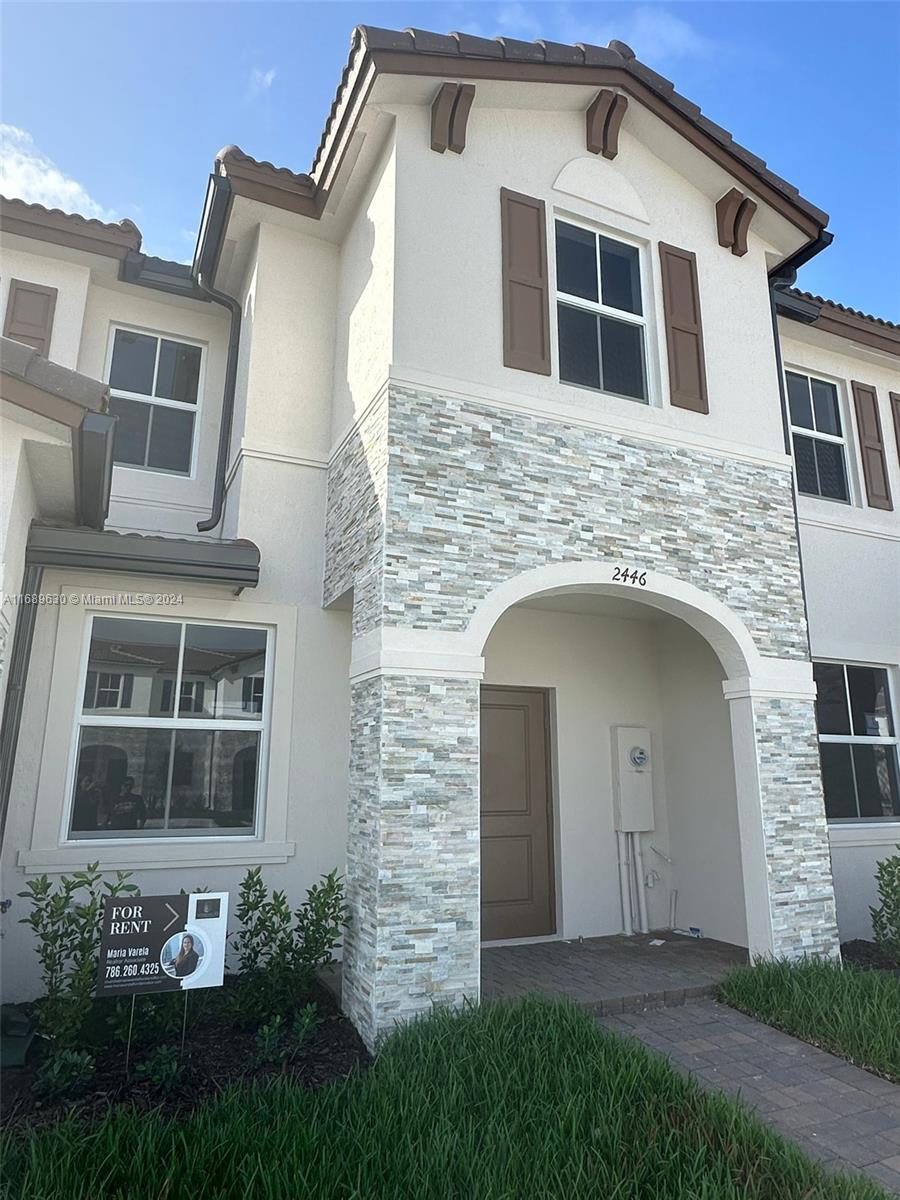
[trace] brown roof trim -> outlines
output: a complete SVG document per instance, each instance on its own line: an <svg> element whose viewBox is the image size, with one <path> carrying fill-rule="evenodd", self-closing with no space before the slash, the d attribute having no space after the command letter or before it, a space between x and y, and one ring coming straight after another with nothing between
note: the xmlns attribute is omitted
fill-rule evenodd
<svg viewBox="0 0 900 1200"><path fill-rule="evenodd" d="M900 357L900 325L856 310L814 294L794 288L784 289L788 294L819 305L819 314L810 324L821 331L845 338L892 355ZM791 317L786 311L783 315Z"/></svg>
<svg viewBox="0 0 900 1200"><path fill-rule="evenodd" d="M108 223L55 209L49 209L39 204L29 204L19 199L0 196L0 231L73 248L122 260L130 250L140 250L142 235L137 226L128 219L115 223Z"/></svg>
<svg viewBox="0 0 900 1200"><path fill-rule="evenodd" d="M220 150L215 161L215 173L228 177L234 194L290 211L317 218L320 214L316 193L315 183L309 175L295 173L286 168L280 168L267 161L256 160L234 145L229 145Z"/></svg>
<svg viewBox="0 0 900 1200"><path fill-rule="evenodd" d="M360 25L354 30L349 56L315 156L312 171L318 186L335 172L332 160L345 140L341 135L355 104L347 103L335 129L335 125L352 78L354 91L349 100L356 101L360 87L370 88L377 74L418 75L472 80L485 79L617 87L644 105L761 198L809 237L815 237L828 222L827 214L800 196L799 191L768 168L765 162L734 141L731 134L705 117L697 106L679 94L672 83L638 61L629 46L615 40L603 48L581 43L572 46L544 41L528 43L507 38L483 39L460 33L442 35L414 29L398 31Z"/></svg>
<svg viewBox="0 0 900 1200"><path fill-rule="evenodd" d="M0 341L0 399L56 422L71 430L76 515L78 522L102 530L108 513L113 463L113 439L116 419L108 413L108 385L48 360L34 348L4 336Z"/></svg>
<svg viewBox="0 0 900 1200"><path fill-rule="evenodd" d="M89 412L105 413L108 406L109 385L49 361L34 348L4 336L0 341L0 398L73 429L80 428Z"/></svg>

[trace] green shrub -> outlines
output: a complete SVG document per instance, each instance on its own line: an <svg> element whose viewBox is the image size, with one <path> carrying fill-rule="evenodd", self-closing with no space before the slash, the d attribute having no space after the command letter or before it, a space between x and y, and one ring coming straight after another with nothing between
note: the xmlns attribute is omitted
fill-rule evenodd
<svg viewBox="0 0 900 1200"><path fill-rule="evenodd" d="M136 1045L163 1044L166 1040L180 1035L184 1018L184 992L178 991L134 996L134 1020L132 1021L132 997L120 997L101 1002L104 1006L107 1035L112 1034L112 1040L125 1044L128 1040L130 1030L132 1043ZM203 1005L205 997L195 994L190 997L189 1018L196 1018L199 1006Z"/></svg>
<svg viewBox="0 0 900 1200"><path fill-rule="evenodd" d="M256 1035L256 1046L255 1059L258 1064L273 1064L283 1059L286 1053L283 1046L284 1028L284 1018L278 1013L268 1022L259 1028Z"/></svg>
<svg viewBox="0 0 900 1200"><path fill-rule="evenodd" d="M307 982L311 981L315 971L333 961L333 949L349 919L349 909L345 901L342 880L334 870L324 876L321 883L312 885L308 890L306 900L295 912L296 961Z"/></svg>
<svg viewBox="0 0 900 1200"><path fill-rule="evenodd" d="M135 1068L135 1075L149 1082L161 1092L168 1093L176 1086L182 1075L182 1063L178 1053L173 1046L162 1045L155 1048L142 1063Z"/></svg>
<svg viewBox="0 0 900 1200"><path fill-rule="evenodd" d="M311 1003L296 1012L291 1029L291 1038L296 1052L320 1023L320 1018L315 1003Z"/></svg>
<svg viewBox="0 0 900 1200"><path fill-rule="evenodd" d="M884 952L895 957L900 965L900 853L889 857L879 862L875 872L879 896L881 903L878 908L871 908L872 924L876 943Z"/></svg>
<svg viewBox="0 0 900 1200"><path fill-rule="evenodd" d="M63 876L56 888L44 874L30 881L20 896L30 901L30 915L21 920L34 931L45 994L38 1011L38 1027L57 1049L75 1049L92 1002L98 962L102 916L107 900L122 894L138 894L137 886L127 883L130 872L117 872L113 882L103 881L97 863L69 876Z"/></svg>
<svg viewBox="0 0 900 1200"><path fill-rule="evenodd" d="M38 1072L36 1083L37 1092L48 1101L56 1102L84 1089L92 1080L95 1069L94 1058L86 1051L76 1051L69 1049L60 1049L44 1062Z"/></svg>
<svg viewBox="0 0 900 1200"><path fill-rule="evenodd" d="M308 988L317 969L331 962L333 949L348 918L341 880L334 870L308 890L305 901L292 913L284 891L276 890L270 894L262 878L261 867L249 869L241 884L236 915L242 926L233 939L239 967L239 985L230 999L233 1014L239 1019L249 1019L263 1012L282 1014L290 1012Z"/></svg>

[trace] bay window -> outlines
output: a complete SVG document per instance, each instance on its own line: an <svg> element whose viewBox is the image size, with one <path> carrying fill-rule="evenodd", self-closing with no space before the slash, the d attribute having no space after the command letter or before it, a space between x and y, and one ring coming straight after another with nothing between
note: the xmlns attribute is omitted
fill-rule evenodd
<svg viewBox="0 0 900 1200"><path fill-rule="evenodd" d="M92 621L81 708L77 719L75 769L67 831L70 840L254 834L256 830L266 691L269 678L268 637L264 628L220 624L96 615Z"/></svg>

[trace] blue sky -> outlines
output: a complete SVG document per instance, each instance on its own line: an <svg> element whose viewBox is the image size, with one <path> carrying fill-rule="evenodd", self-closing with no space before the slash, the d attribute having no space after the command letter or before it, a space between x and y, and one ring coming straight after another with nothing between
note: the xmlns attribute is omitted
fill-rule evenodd
<svg viewBox="0 0 900 1200"><path fill-rule="evenodd" d="M616 36L632 45L638 57L674 81L678 89L829 214L835 245L802 271L801 286L881 316L900 321L900 8L896 3L837 2L568 3L482 0L468 3L268 2L5 3L2 10L2 191L106 219L130 217L142 228L146 251L179 260L189 259L208 174L217 149L234 141L253 156L307 171L357 23L599 43Z"/></svg>

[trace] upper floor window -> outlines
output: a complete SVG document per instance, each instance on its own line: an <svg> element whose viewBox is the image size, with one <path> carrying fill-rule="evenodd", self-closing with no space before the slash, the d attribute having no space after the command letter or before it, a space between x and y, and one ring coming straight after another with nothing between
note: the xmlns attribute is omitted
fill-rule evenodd
<svg viewBox="0 0 900 1200"><path fill-rule="evenodd" d="M797 484L800 493L849 503L845 442L837 387L833 383L788 370L786 376Z"/></svg>
<svg viewBox="0 0 900 1200"><path fill-rule="evenodd" d="M190 474L203 353L201 346L154 335L118 328L114 332L109 378L111 392L110 412L118 418L115 435L114 460L118 463L160 471Z"/></svg>
<svg viewBox="0 0 900 1200"><path fill-rule="evenodd" d="M813 667L817 691L816 707L826 814L829 820L890 820L900 818L900 795L898 785L896 728L892 708L888 673L885 668L847 664L816 662Z"/></svg>
<svg viewBox="0 0 900 1200"><path fill-rule="evenodd" d="M563 381L646 402L648 397L645 343L645 331L640 274L640 253L637 247L562 221L556 221L557 306L560 376Z"/></svg>
<svg viewBox="0 0 900 1200"><path fill-rule="evenodd" d="M251 835L256 827L266 688L269 680L267 632L264 628L165 620L94 616L81 707L76 724L76 762L68 827L69 839L135 838L216 835Z"/></svg>

